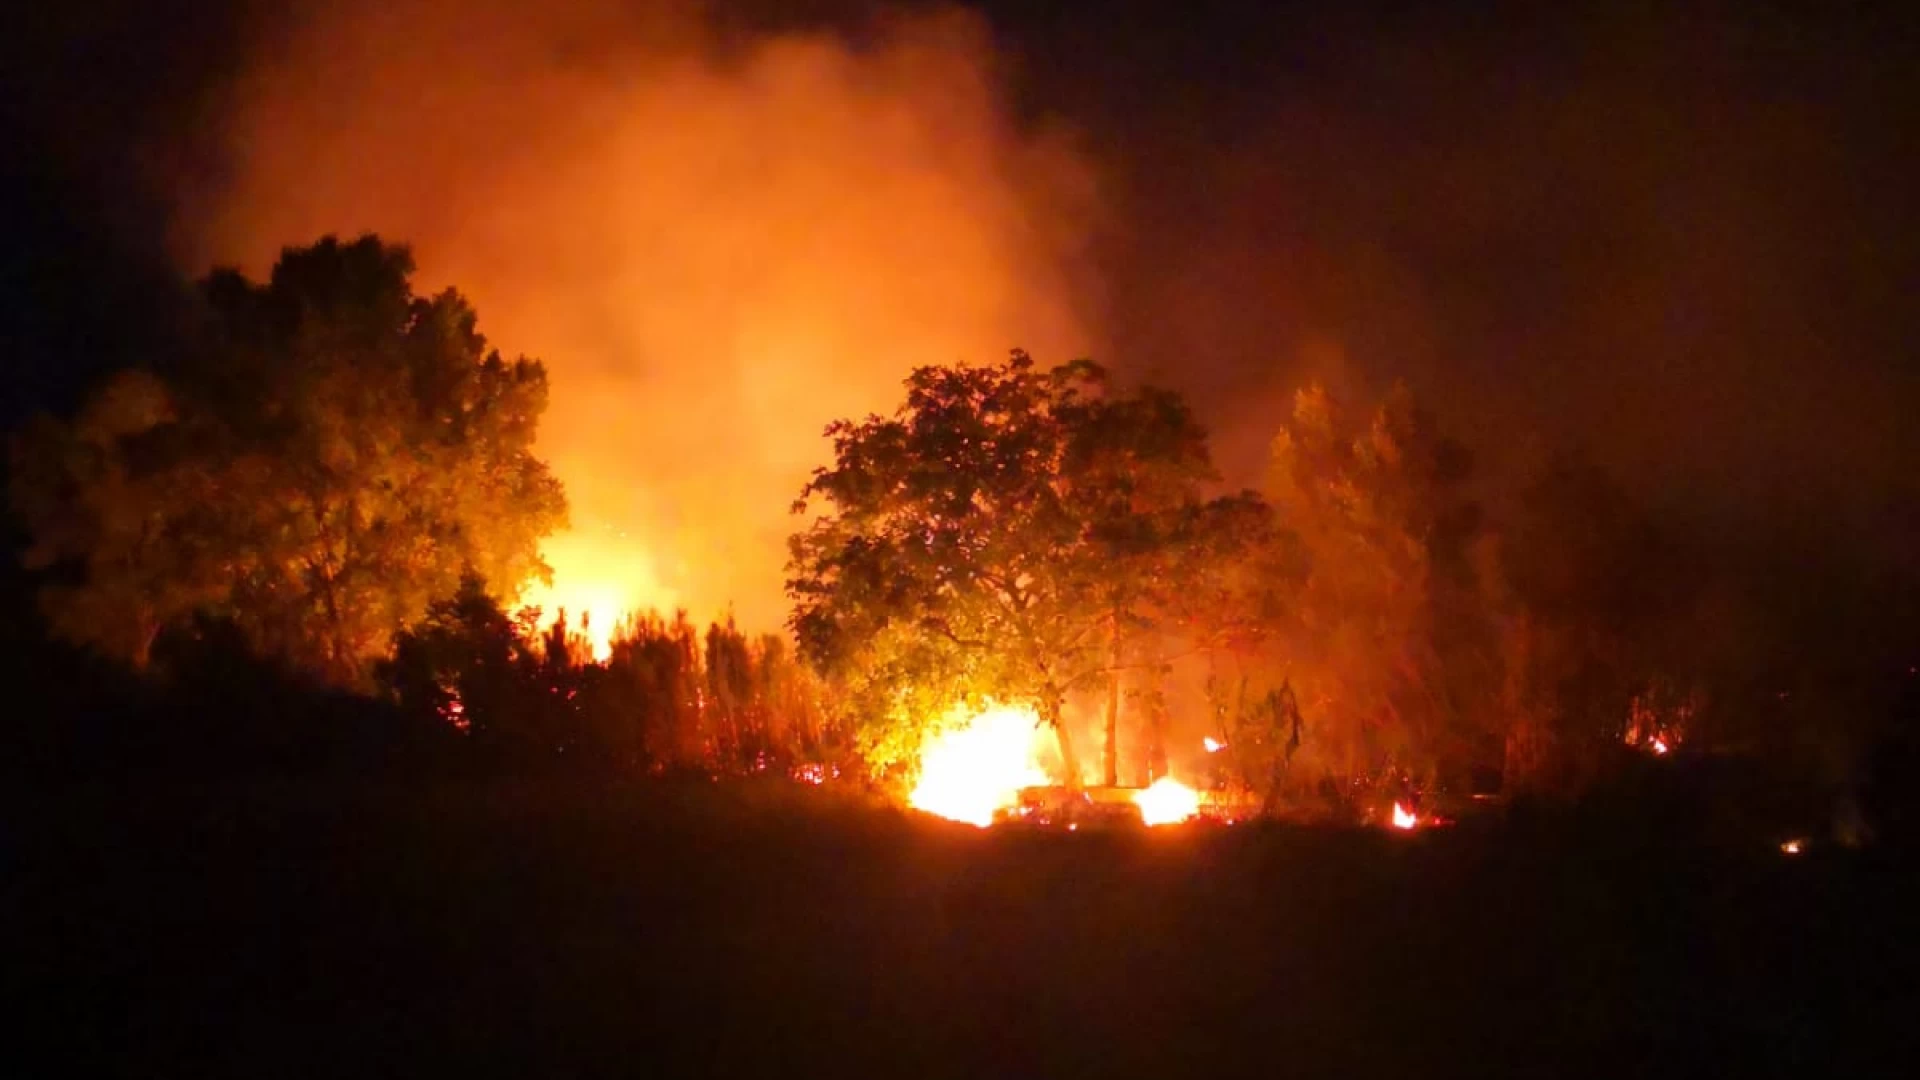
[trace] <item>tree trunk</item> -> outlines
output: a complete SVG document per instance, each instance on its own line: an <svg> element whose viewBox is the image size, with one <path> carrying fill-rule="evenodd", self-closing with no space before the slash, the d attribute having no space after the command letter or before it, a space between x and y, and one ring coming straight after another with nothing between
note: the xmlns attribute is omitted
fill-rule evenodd
<svg viewBox="0 0 1920 1080"><path fill-rule="evenodd" d="M1261 813L1264 817L1275 818L1280 815L1281 805L1291 758L1290 754L1276 755L1271 763L1265 791L1263 795Z"/></svg>
<svg viewBox="0 0 1920 1080"><path fill-rule="evenodd" d="M159 620L148 614L143 610L138 617L138 627L131 662L136 671L146 671L151 661L152 647L157 637L160 625Z"/></svg>
<svg viewBox="0 0 1920 1080"><path fill-rule="evenodd" d="M1149 741L1147 759L1147 774L1146 779L1149 784L1170 774L1166 746L1167 712L1157 690L1151 700L1148 722Z"/></svg>
<svg viewBox="0 0 1920 1080"><path fill-rule="evenodd" d="M1117 720L1119 709L1120 687L1120 674L1116 671L1110 675L1109 692L1105 715L1104 744L1102 757L1103 783L1110 788L1118 785Z"/></svg>
<svg viewBox="0 0 1920 1080"><path fill-rule="evenodd" d="M1112 666L1109 676L1109 690L1105 716L1103 759L1103 783L1108 787L1118 786L1118 765L1117 722L1120 708L1121 686L1121 629L1118 609L1113 613L1110 662Z"/></svg>
<svg viewBox="0 0 1920 1080"><path fill-rule="evenodd" d="M1069 790L1078 791L1082 786L1079 764L1070 732L1061 715L1059 703L1055 701L1043 700L1040 706L1042 719L1052 726L1056 736Z"/></svg>

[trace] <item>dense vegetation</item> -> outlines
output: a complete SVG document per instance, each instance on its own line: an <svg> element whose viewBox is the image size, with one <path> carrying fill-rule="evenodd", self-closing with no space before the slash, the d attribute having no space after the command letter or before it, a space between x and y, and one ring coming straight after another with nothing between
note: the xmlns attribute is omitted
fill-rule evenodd
<svg viewBox="0 0 1920 1080"><path fill-rule="evenodd" d="M41 418L15 441L11 490L31 538L28 565L53 570L42 608L57 635L143 668L160 633L198 615L232 621L256 650L350 686L391 646L394 630L420 618L433 598L452 594L464 571L515 584L541 569L537 542L566 519L562 488L530 450L546 400L545 370L525 357L509 362L487 347L471 307L452 289L430 298L413 295L409 252L368 237L344 246L330 239L285 253L264 285L227 270L204 280L190 342L175 362L113 376L68 424Z"/></svg>
<svg viewBox="0 0 1920 1080"><path fill-rule="evenodd" d="M547 1072L661 1064L742 1075L875 1075L1514 1072L1644 1074L1832 1068L1849 1050L1868 1062L1902 1040L1916 963L1893 928L1911 907L1912 748L1920 695L1891 634L1820 640L1811 605L1772 610L1736 592L1591 464L1556 455L1518 492L1492 490L1404 387L1365 409L1304 386L1277 429L1262 491L1220 491L1202 429L1174 394L1118 387L1088 363L920 369L897 416L836 425L793 546L794 637L637 612L596 662L578 623L514 606L512 583L537 572L537 540L562 520L560 489L532 454L544 374L486 351L458 297L413 298L403 251L366 240L291 252L266 287L215 276L182 359L112 377L71 420L39 419L14 441L4 606L8 831L19 1057L52 1056L68 1071L344 1075L407 1060ZM844 782L909 759L930 718L902 688L930 703L993 694L1101 716L1103 778L1164 768L1156 733L1197 700L1233 748L1228 773L1284 813L1339 818L1356 784L1505 785L1579 800L1511 799L1509 813L1413 834L1269 824L1088 834L975 831L913 816ZM1869 590L1829 577L1825 601L1857 612ZM1657 762L1626 747L1655 737L1694 751ZM1841 856L1825 838L1878 841Z"/></svg>
<svg viewBox="0 0 1920 1080"><path fill-rule="evenodd" d="M1176 393L1122 385L1085 360L1047 369L1018 351L1001 364L917 369L898 413L830 427L831 460L803 487L791 556L792 638L634 612L597 662L565 615L515 607L521 586L543 575L537 544L566 520L561 486L533 452L547 385L541 364L492 351L460 294L414 295L407 251L368 237L287 250L265 284L223 270L206 279L153 364L108 377L70 420L38 416L13 437L9 482L22 561L8 581L21 686L48 703L12 734L40 761L135 744L119 760L411 760L529 770L876 775L909 763L951 703L992 697L1033 704L1077 762L1065 710L1099 718L1099 768L1075 771L1113 783L1164 775L1171 714L1198 715L1230 746L1223 773L1275 809L1344 815L1357 789L1579 791L1618 772L1631 744L1759 754L1837 792L1861 785L1866 750L1886 735L1912 679L1897 628L1874 639L1814 640L1806 607L1762 603L1589 462L1554 452L1514 491L1474 472L1472 452L1399 385L1369 406L1307 384L1274 422L1270 467L1260 490L1224 490L1203 427ZM1824 581L1830 605L1862 604L1867 584Z"/></svg>
<svg viewBox="0 0 1920 1080"><path fill-rule="evenodd" d="M807 656L825 671L845 676L849 709L861 721L862 747L878 765L910 757L923 727L955 701L984 696L1032 704L1058 737L1068 775L1081 771L1062 708L1075 691L1106 687L1105 782L1116 783L1114 728L1122 678L1128 671L1163 667L1172 637L1213 645L1260 627L1240 589L1273 529L1264 506L1253 496L1206 498L1203 485L1213 478L1204 432L1177 397L1160 391L1108 394L1103 371L1085 362L1040 372L1019 352L995 368L924 368L912 375L901 417L833 426L836 466L816 473L797 509L816 498L833 508L793 540L794 627Z"/></svg>

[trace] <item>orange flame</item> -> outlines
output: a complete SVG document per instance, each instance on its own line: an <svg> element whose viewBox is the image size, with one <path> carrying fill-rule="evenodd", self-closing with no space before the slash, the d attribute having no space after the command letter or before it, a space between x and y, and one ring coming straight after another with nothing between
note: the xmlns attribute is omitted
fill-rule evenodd
<svg viewBox="0 0 1920 1080"><path fill-rule="evenodd" d="M919 781L907 799L911 807L946 818L985 827L993 823L996 813L1017 803L1021 788L1044 785L1049 780L1038 764L1039 719L1033 708L990 706L963 724L936 737L921 754Z"/></svg>
<svg viewBox="0 0 1920 1080"><path fill-rule="evenodd" d="M1414 829L1419 823L1417 815L1403 806L1402 802L1396 801L1392 808L1392 826L1399 829L1406 830Z"/></svg>
<svg viewBox="0 0 1920 1080"><path fill-rule="evenodd" d="M521 603L541 608L541 628L551 627L561 611L566 612L570 628L587 633L596 662L608 659L615 630L621 621L640 611L670 612L677 602L675 592L662 583L651 560L629 542L576 530L551 537L542 546L542 555L553 569L553 584L530 582L523 587Z"/></svg>
<svg viewBox="0 0 1920 1080"><path fill-rule="evenodd" d="M1170 777L1162 777L1147 788L1137 793L1134 798L1145 823L1150 826L1177 824L1197 816L1200 802L1198 793Z"/></svg>

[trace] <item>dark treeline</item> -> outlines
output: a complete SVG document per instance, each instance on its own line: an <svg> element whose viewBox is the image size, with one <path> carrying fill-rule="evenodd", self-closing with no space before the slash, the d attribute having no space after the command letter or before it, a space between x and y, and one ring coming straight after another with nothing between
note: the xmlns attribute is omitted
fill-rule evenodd
<svg viewBox="0 0 1920 1080"><path fill-rule="evenodd" d="M390 657L375 663L366 686L342 687L254 649L239 626L219 616L194 616L160 633L144 671L38 634L27 619L10 619L6 677L19 709L3 737L6 766L18 778L36 780L107 778L190 782L564 773L588 778L778 776L814 783L855 774L846 737L824 710L821 686L779 635L746 636L727 621L699 629L684 614L631 616L614 632L610 656L594 662L588 639L562 616L542 630L537 608L508 613L475 577L454 595L433 603L422 622L396 636Z"/></svg>
<svg viewBox="0 0 1920 1080"><path fill-rule="evenodd" d="M729 622L698 628L683 615L633 614L612 635L611 655L599 663L565 614L513 608L501 599L545 572L537 544L566 519L563 492L531 448L546 398L545 370L536 360L505 360L477 333L474 312L457 292L415 296L408 250L369 238L288 250L265 283L220 270L183 304L145 363L109 372L70 417L32 415L11 434L5 644L21 721L9 726L10 763L25 772L110 770L169 775L403 768L567 769L618 774L677 771L836 773L839 753L815 683L779 636L747 637Z"/></svg>
<svg viewBox="0 0 1920 1080"><path fill-rule="evenodd" d="M535 608L508 615L479 578L468 578L455 596L433 603L424 621L396 636L392 658L377 665L376 684L403 714L417 722L442 724L477 746L480 754L500 762L634 773L682 771L743 775L768 772L817 778L836 772L847 749L823 711L819 685L778 635L746 636L729 621L698 630L682 611L668 620L653 612L629 617L616 628L607 658L595 662L587 635L570 625L564 612L543 631Z"/></svg>
<svg viewBox="0 0 1920 1080"><path fill-rule="evenodd" d="M1749 758L1844 800L1871 789L1911 735L1913 582L1899 576L1824 572L1831 562L1751 566L1689 532L1575 453L1547 451L1518 487L1495 488L1463 440L1399 385L1375 400L1345 400L1309 383L1280 417L1260 489L1222 494L1204 428L1176 393L1118 388L1094 365L931 368L914 373L901 414L832 429L835 463L806 488L818 517L794 539L795 648L787 638L641 612L627 618L596 661L581 627L512 604L520 584L545 574L537 545L565 521L564 493L532 449L547 392L544 366L492 350L460 294L414 295L407 250L367 238L288 250L264 283L222 270L204 281L152 363L110 374L71 417L34 416L10 440L9 656L28 719L11 729L24 767L234 771L398 764L604 773L883 774L910 763L951 702L990 695L1030 702L1059 733L1068 773L1112 784L1193 770L1202 731L1230 747L1207 770L1278 808L1346 816L1382 791L1581 793L1653 753ZM1099 751L1067 738L1079 725Z"/></svg>

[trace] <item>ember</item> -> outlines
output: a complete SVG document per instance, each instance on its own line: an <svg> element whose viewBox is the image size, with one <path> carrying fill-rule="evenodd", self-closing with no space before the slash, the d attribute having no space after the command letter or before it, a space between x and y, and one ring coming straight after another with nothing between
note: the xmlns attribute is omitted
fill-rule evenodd
<svg viewBox="0 0 1920 1080"><path fill-rule="evenodd" d="M1397 801L1392 806L1391 823L1393 827L1404 830L1413 830L1419 823L1419 818L1415 813L1407 809L1401 802Z"/></svg>
<svg viewBox="0 0 1920 1080"><path fill-rule="evenodd" d="M1659 707L1646 696L1638 696L1630 705L1629 720L1624 736L1625 743L1655 756L1666 756L1681 744L1686 725L1696 711L1696 703L1690 700Z"/></svg>
<svg viewBox="0 0 1920 1080"><path fill-rule="evenodd" d="M456 683L442 682L439 687L445 698L438 710L440 718L461 734L470 734L472 727L471 718L466 715L466 711Z"/></svg>

